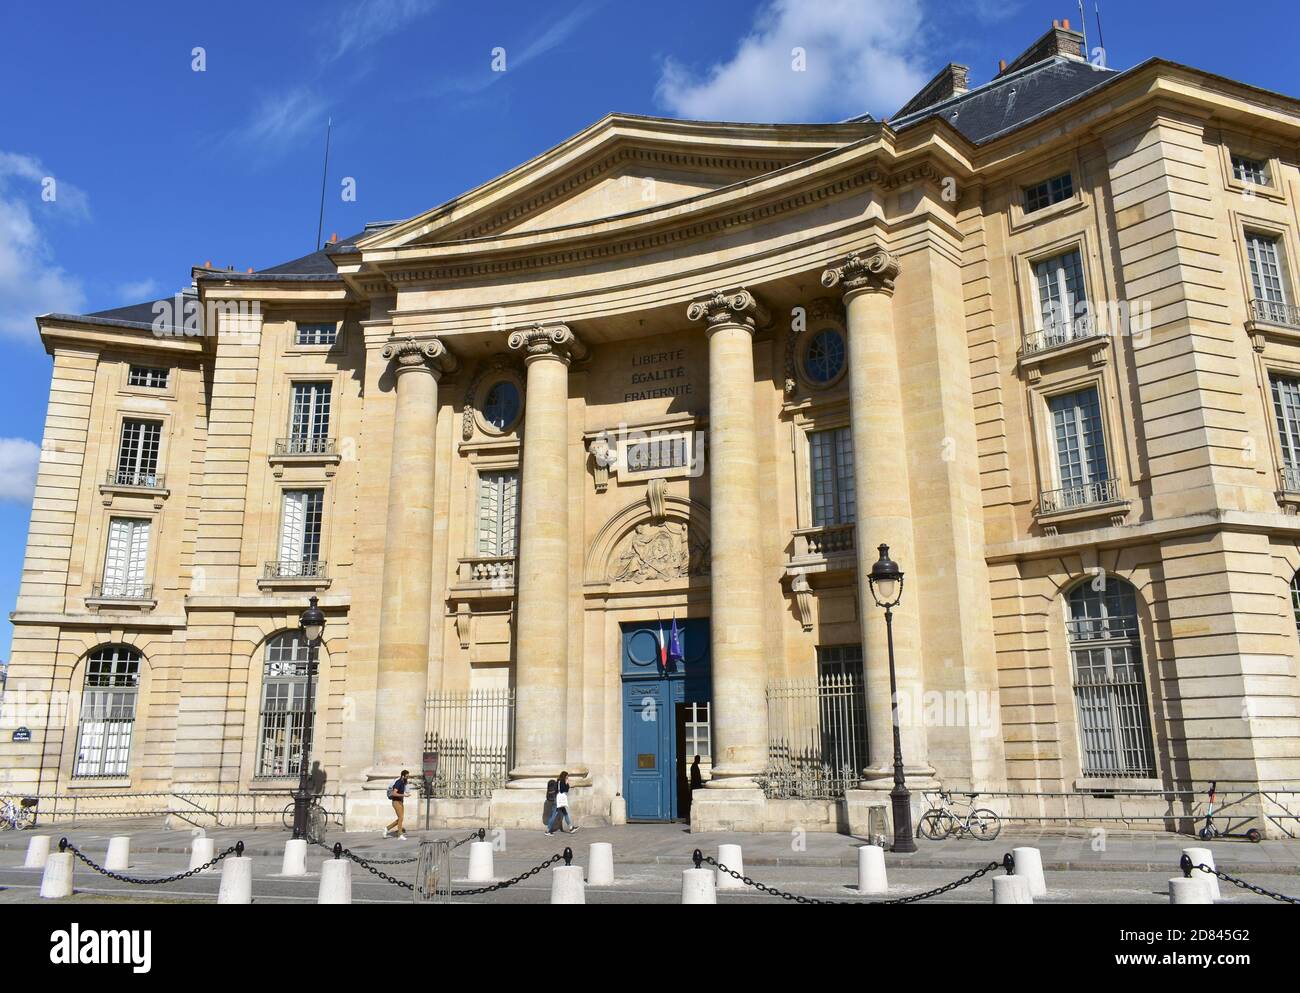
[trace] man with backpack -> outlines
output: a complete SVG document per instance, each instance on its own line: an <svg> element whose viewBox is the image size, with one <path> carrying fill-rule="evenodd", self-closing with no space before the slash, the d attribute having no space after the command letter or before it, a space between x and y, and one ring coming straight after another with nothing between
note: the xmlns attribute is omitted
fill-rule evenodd
<svg viewBox="0 0 1300 993"><path fill-rule="evenodd" d="M395 827L399 839L405 840L404 827L404 800L406 796L409 777L409 770L403 769L400 775L388 789L387 796L392 802L397 818L383 830L383 837L387 839Z"/></svg>

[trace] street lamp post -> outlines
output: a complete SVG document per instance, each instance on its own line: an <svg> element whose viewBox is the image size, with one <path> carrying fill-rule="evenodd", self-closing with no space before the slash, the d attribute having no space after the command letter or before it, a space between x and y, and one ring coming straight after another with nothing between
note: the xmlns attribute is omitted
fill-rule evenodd
<svg viewBox="0 0 1300 993"><path fill-rule="evenodd" d="M318 606L318 598L312 595L309 606L300 617L300 632L308 644L307 681L299 785L294 804L293 839L305 838L307 834L310 799L309 769L310 761L310 748L314 723L313 704L313 687L318 649L322 639L325 620L323 613Z"/></svg>
<svg viewBox="0 0 1300 993"><path fill-rule="evenodd" d="M869 573L869 585L876 604L885 610L891 697L894 786L890 793L893 813L894 840L892 851L906 853L917 851L913 833L909 791L906 787L902 754L898 707L898 698L892 629L892 610L901 600L904 576L897 563L890 559L888 545L882 544L877 547L881 555Z"/></svg>

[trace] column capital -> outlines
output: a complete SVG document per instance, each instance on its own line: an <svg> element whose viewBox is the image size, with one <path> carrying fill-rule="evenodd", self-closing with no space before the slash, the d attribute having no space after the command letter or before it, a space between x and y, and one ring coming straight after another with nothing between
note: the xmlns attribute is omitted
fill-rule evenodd
<svg viewBox="0 0 1300 993"><path fill-rule="evenodd" d="M391 337L383 346L381 354L384 358L392 361L397 374L415 370L431 372L435 377L440 377L443 372L454 372L458 366L456 358L438 338L419 340L409 336L405 338Z"/></svg>
<svg viewBox="0 0 1300 993"><path fill-rule="evenodd" d="M846 296L860 290L879 292L892 295L896 278L900 271L900 264L896 255L874 246L863 253L852 253L841 266L827 268L820 278L824 287L831 288L842 285Z"/></svg>
<svg viewBox="0 0 1300 993"><path fill-rule="evenodd" d="M537 359L551 357L559 359L567 363L574 360L580 361L587 357L587 349L571 328L563 324L545 324L537 323L513 330L508 337L508 345L511 349L524 351L525 363Z"/></svg>
<svg viewBox="0 0 1300 993"><path fill-rule="evenodd" d="M687 319L691 321L705 320L709 331L719 326L730 325L740 326L752 330L766 326L771 318L769 312L750 291L742 287L731 291L715 290L692 301L687 309Z"/></svg>

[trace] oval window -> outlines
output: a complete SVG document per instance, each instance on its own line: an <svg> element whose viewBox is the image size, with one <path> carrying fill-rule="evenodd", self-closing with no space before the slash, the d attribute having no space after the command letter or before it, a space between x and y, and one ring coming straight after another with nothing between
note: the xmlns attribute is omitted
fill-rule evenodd
<svg viewBox="0 0 1300 993"><path fill-rule="evenodd" d="M498 431L504 431L510 428L518 417L520 409L520 394L517 384L510 380L501 380L494 384L485 395L482 413L485 421Z"/></svg>
<svg viewBox="0 0 1300 993"><path fill-rule="evenodd" d="M818 332L811 338L805 356L805 372L814 384L824 385L832 382L841 374L845 363L845 343L842 335L835 329L828 328Z"/></svg>

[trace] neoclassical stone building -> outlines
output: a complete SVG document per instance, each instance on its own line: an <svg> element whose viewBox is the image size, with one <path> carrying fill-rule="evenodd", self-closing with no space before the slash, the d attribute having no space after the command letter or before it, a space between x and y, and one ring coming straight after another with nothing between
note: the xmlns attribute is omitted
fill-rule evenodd
<svg viewBox="0 0 1300 993"><path fill-rule="evenodd" d="M1119 73L1084 61L1080 35L1059 24L983 86L951 64L891 120L770 126L611 115L505 175L442 205L259 272L195 267L193 292L171 301L37 321L54 369L8 692L67 701L0 748L17 788L45 793L280 792L295 785L306 726L329 789L346 793L349 828L388 821L384 789L402 767L424 774L432 822L538 826L545 781L568 769L580 818L691 819L694 827L865 829L891 778L891 712L884 622L864 578L884 543L907 574L894 624L904 756L911 785L1002 792L986 805L1028 817L1060 813L1060 793L1094 797L1098 817L1126 790L1248 789L1268 831L1294 830L1281 789L1300 786L1297 650L1300 476L1300 102L1156 58ZM307 652L296 619L313 594L328 617L311 713L306 713ZM687 767L696 754L707 786L691 794Z"/></svg>

